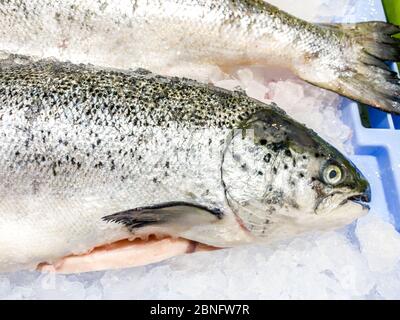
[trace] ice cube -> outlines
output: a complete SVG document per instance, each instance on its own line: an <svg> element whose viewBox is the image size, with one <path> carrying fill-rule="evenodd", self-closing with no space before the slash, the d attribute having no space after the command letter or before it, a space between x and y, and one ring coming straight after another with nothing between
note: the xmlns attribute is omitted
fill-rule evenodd
<svg viewBox="0 0 400 320"><path fill-rule="evenodd" d="M400 268L399 261L400 263L400 235L396 230L393 225L381 219L375 214L370 214L370 215L360 220L357 226L356 233L360 242L361 250L368 263L370 270L374 272L390 272L394 270L395 267Z"/></svg>

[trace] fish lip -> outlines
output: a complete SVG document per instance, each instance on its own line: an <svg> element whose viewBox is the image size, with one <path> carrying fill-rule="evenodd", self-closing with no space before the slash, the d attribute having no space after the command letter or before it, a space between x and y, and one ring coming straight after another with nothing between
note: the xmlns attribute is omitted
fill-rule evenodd
<svg viewBox="0 0 400 320"><path fill-rule="evenodd" d="M350 201L359 205L363 207L363 209L371 210L370 209L370 205L365 202L356 200L352 200L348 198L346 199L344 199L339 205L339 206L344 204Z"/></svg>
<svg viewBox="0 0 400 320"><path fill-rule="evenodd" d="M339 207L345 204L350 201L360 205L365 209L369 210L370 209L370 205L369 204L371 200L371 193L369 188L362 193L354 194L342 200L337 206L338 207ZM321 204L328 198L338 194L342 194L342 192L338 191L337 192L333 192L319 199L315 207L315 212L316 212Z"/></svg>
<svg viewBox="0 0 400 320"><path fill-rule="evenodd" d="M357 197L359 196L353 197L355 196L347 198L345 202L351 201L351 202L361 205L364 209L368 209L369 211L370 207L369 202L371 201L365 201L360 198Z"/></svg>
<svg viewBox="0 0 400 320"><path fill-rule="evenodd" d="M370 205L369 204L371 201L371 194L369 190L369 189L365 192L354 195L351 196L343 200L342 203L339 204L342 205L349 201L360 205L365 209L370 209Z"/></svg>
<svg viewBox="0 0 400 320"><path fill-rule="evenodd" d="M357 194L350 197L349 196L349 200L358 201L366 202L367 203L371 202L371 190L369 186L361 193Z"/></svg>
<svg viewBox="0 0 400 320"><path fill-rule="evenodd" d="M348 200L358 204L362 206L365 209L370 209L370 205L369 204L371 201L371 189L369 183L367 187L362 193L361 193L354 195L348 198Z"/></svg>

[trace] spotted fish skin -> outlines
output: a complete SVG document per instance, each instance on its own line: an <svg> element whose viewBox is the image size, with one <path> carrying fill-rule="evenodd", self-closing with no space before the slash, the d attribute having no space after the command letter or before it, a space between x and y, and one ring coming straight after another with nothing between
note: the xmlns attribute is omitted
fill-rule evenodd
<svg viewBox="0 0 400 320"><path fill-rule="evenodd" d="M56 57L62 60L77 63L90 63L101 66L126 69L142 67L158 73L179 75L196 74L203 80L207 80L207 66L218 66L225 69L237 65L255 64L280 66L288 69L306 81L389 112L400 113L400 80L382 61L389 60L396 61L400 59L399 41L392 37L400 28L383 22L370 22L354 24L332 24L320 25L307 22L286 13L262 0L91 0L58 0L2 0L0 4L0 49L14 53L44 57Z"/></svg>
<svg viewBox="0 0 400 320"><path fill-rule="evenodd" d="M144 70L120 71L46 60L35 61L19 56L11 56L0 61L0 271L33 267L42 262L50 262L72 253L78 254L100 245L146 233L158 233L181 237L219 247L227 247L260 240L270 241L308 230L346 224L366 211L359 205L344 199L366 191L368 183L350 162L313 132L291 119L276 106L264 104L248 97L242 92L232 92L187 79L163 77ZM328 160L337 164L343 172L343 180L339 186L326 185L320 176ZM186 203L171 210L171 203ZM164 222L147 225L145 221ZM131 213L135 228L129 222Z"/></svg>
<svg viewBox="0 0 400 320"><path fill-rule="evenodd" d="M261 107L240 93L233 94L221 89L210 90L208 86L188 80L160 77L142 70L135 72L123 72L105 71L79 66L49 62L32 63L27 60L18 65L11 58L2 62L0 69L0 134L1 138L0 183L0 228L1 266L15 258L37 262L89 249L93 246L130 236L121 225L112 225L101 220L103 216L131 208L176 200L223 205L224 196L220 181L221 146L230 130L251 111ZM21 233L16 244L17 253L10 242Z"/></svg>

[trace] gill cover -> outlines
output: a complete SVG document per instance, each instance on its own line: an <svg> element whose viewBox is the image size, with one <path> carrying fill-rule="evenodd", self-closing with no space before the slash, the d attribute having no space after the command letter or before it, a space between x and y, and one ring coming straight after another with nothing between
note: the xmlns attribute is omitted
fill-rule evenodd
<svg viewBox="0 0 400 320"><path fill-rule="evenodd" d="M316 145L315 141L304 134L306 129L299 124L295 123L280 110L274 107L258 112L244 122L241 128L234 131L227 141L221 169L223 183L228 204L241 221L243 225L255 235L262 236L266 234L269 224L285 218L284 216L277 213L297 206L295 189L294 184L291 190L286 187L287 181L296 182L291 177L293 169L298 170L297 166L301 166L300 160L293 159L296 140L300 140L302 144L312 148Z"/></svg>

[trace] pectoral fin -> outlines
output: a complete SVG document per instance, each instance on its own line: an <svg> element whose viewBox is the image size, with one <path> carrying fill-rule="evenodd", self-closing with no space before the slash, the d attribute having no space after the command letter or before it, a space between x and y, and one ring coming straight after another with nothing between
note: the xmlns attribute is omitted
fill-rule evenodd
<svg viewBox="0 0 400 320"><path fill-rule="evenodd" d="M240 225L235 216L228 209L222 208L218 208L185 202L168 202L150 206L142 207L124 211L103 217L103 221L121 223L132 233L134 237L145 237L152 234L158 235L169 236L176 238L180 237L215 247L227 247L254 242L254 237Z"/></svg>
<svg viewBox="0 0 400 320"><path fill-rule="evenodd" d="M154 225L171 228L171 229L183 231L188 229L196 225L208 224L222 219L223 215L222 211L217 208L210 208L205 206L184 202L169 202L145 207L141 207L120 212L103 217L104 221L120 223L124 224L131 232L144 227Z"/></svg>

